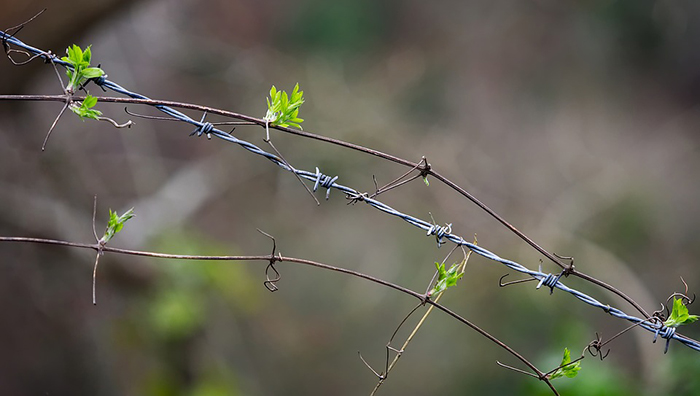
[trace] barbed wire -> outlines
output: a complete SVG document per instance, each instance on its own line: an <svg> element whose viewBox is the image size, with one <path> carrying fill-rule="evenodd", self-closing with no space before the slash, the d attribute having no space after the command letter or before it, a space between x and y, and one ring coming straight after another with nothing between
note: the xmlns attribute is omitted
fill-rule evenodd
<svg viewBox="0 0 700 396"><path fill-rule="evenodd" d="M313 192L321 188L326 188L326 199L329 199L330 191L335 189L345 193L347 198L353 203L362 201L376 209L393 216L399 217L408 223L425 231L427 236L434 236L439 248L446 240L464 246L483 257L500 263L515 271L525 274L539 281L537 288L548 287L551 293L555 288L571 294L579 300L594 307L599 308L614 317L636 324L654 334L654 343L659 336L667 340L666 351L672 338L696 351L700 351L700 342L678 333L675 327L668 327L657 317L641 318L627 314L623 311L602 302L578 290L569 287L561 282L561 277L569 274L572 266L565 268L559 275L532 270L517 262L503 258L485 248L466 241L463 237L452 233L451 224L440 226L394 209L388 205L350 187L337 183L338 176L324 175L317 166L314 172L293 168L278 156L262 149L253 143L237 138L230 133L217 128L211 122L205 121L206 112L199 121L169 106L155 103L154 107L176 120L192 125L196 128L190 135L214 137L236 144L253 153L266 158L280 167L314 183ZM44 51L26 44L12 35L0 30L0 38L7 50L8 43L16 46L32 54L30 59L41 58L47 63L52 63L69 69L73 67L49 51ZM90 80L104 90L110 90L135 99L150 100L147 96L131 91L108 79L104 76Z"/></svg>

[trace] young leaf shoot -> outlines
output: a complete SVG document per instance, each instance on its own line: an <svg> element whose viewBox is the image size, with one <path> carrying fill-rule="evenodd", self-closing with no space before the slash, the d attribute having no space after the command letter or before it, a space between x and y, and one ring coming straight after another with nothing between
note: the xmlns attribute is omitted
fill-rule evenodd
<svg viewBox="0 0 700 396"><path fill-rule="evenodd" d="M428 294L429 297L440 293L444 291L448 288L454 286L457 282L464 274L463 272L459 271L460 263L454 264L446 271L444 263L440 263L436 262L435 264L438 272L438 279L434 287Z"/></svg>
<svg viewBox="0 0 700 396"><path fill-rule="evenodd" d="M303 91L299 91L299 85L297 82L290 96L284 91L278 91L274 85L272 87L270 91L270 97L266 98L268 109L264 120L268 121L271 125L286 127L292 126L303 130L300 124L304 120L298 117L299 109L304 102Z"/></svg>
<svg viewBox="0 0 700 396"><path fill-rule="evenodd" d="M105 74L103 70L97 67L90 67L91 55L90 45L83 51L80 47L74 44L73 46L67 48L67 56L60 59L68 63L73 67L65 69L69 78L69 82L66 88L67 93L72 94L91 78L97 78L102 76Z"/></svg>
<svg viewBox="0 0 700 396"><path fill-rule="evenodd" d="M109 211L110 218L104 235L101 240L106 243L113 238L115 234L119 232L123 227L125 222L134 217L133 208L132 208L119 217L117 213L110 210Z"/></svg>
<svg viewBox="0 0 700 396"><path fill-rule="evenodd" d="M85 118L94 119L99 119L103 112L91 108L97 104L97 98L88 94L79 107L77 104L73 104L69 107L73 112L79 116L84 120Z"/></svg>
<svg viewBox="0 0 700 396"><path fill-rule="evenodd" d="M670 317L663 324L668 327L677 327L681 325L692 323L698 320L698 316L689 314L687 306L683 302L682 298L674 298L673 307Z"/></svg>
<svg viewBox="0 0 700 396"><path fill-rule="evenodd" d="M571 363L570 351L566 348L565 348L563 357L561 362L560 367L550 374L549 375L549 379L555 379L559 378L564 377L572 378L576 376L581 368L580 361L574 362L576 363Z"/></svg>

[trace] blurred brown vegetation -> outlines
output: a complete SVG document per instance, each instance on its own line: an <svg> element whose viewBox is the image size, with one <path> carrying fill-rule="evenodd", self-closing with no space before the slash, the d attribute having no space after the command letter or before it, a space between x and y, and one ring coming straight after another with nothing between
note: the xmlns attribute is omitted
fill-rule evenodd
<svg viewBox="0 0 700 396"><path fill-rule="evenodd" d="M459 183L549 250L576 258L576 267L621 288L650 311L681 287L681 275L695 291L700 283L699 205L700 5L691 1L450 1L177 1L60 3L24 29L18 38L61 55L68 44L93 45L93 63L100 63L112 80L152 98L191 102L263 117L270 85L289 90L299 81L308 99L301 112L305 129L418 161L425 154L433 167ZM198 395L368 394L376 380L357 358L358 349L376 367L383 367L384 344L414 301L391 290L333 273L281 264L280 290L272 295L263 288L264 263L190 263L106 255L99 270L96 308L90 301L92 252L47 246L1 244L0 249L0 394ZM191 254L268 254L271 245L255 228L274 234L282 253L362 271L422 291L447 250L405 223L358 204L350 207L337 191L318 208L293 176L237 147L213 140L188 138L189 126L135 119L136 126L123 131L68 115L61 119L44 154L39 147L61 104L2 102L0 110L0 235L45 237L90 242L93 194L98 194L98 227L103 228L108 208L121 211L134 205L137 216L110 244L127 248ZM577 353L599 332L608 337L627 326L561 293L550 294L529 284L502 289L496 286L504 267L473 257L462 283L442 301L543 367L555 367L564 346ZM542 383L496 367L495 360L516 364L495 346L437 312L422 329L379 394L548 394ZM639 329L613 343L608 360L585 359L580 377L557 384L565 395L690 395L699 392L700 355L674 343L664 356L663 343L651 344L651 335ZM473 205L441 185L416 182L381 196L386 203L424 219L431 215L466 238L477 233L480 245L535 269L541 257ZM273 142L296 168L319 169L360 190L373 190L372 174L383 184L406 170L366 155L273 132ZM19 68L2 61L2 93L61 93L53 69L40 64ZM39 2L2 2L2 26L14 26L45 6ZM631 312L615 298L574 279L568 283ZM238 127L235 135L263 145L261 129ZM120 121L130 118L121 107L105 105L98 108ZM681 331L698 338L698 326ZM155 114L152 110L129 106L132 111Z"/></svg>

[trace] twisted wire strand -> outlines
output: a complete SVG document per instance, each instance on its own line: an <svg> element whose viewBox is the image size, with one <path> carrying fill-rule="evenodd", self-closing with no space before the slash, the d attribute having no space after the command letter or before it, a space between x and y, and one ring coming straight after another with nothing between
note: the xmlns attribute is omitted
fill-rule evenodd
<svg viewBox="0 0 700 396"><path fill-rule="evenodd" d="M603 303L584 293L567 286L560 281L562 274L556 275L532 270L519 263L502 257L478 245L468 242L462 237L451 232L451 224L440 226L401 212L350 187L337 183L338 176L330 176L322 174L317 167L315 172L291 168L279 157L262 149L254 144L237 138L229 133L214 127L211 123L204 121L204 117L198 121L177 110L165 105L153 105L160 111L178 120L195 126L193 134L212 136L236 144L253 153L268 159L283 169L295 173L305 179L314 182L314 192L320 187L326 188L326 200L332 188L341 191L350 199L364 202L376 209L393 216L399 217L408 223L427 232L427 236L434 235L439 248L447 240L466 247L482 257L500 263L513 270L530 276L539 281L537 289L544 285L550 289L550 294L555 288L570 294L585 303L600 309L614 317L636 324L654 334L653 343L659 336L667 340L665 350L667 351L671 338L700 353L700 343L677 332L675 327L666 327L661 321L644 319L627 314L619 309ZM35 48L0 30L0 39L25 50L49 62L71 69L73 67L52 53ZM129 90L103 76L92 80L97 86L137 99L151 99L143 95Z"/></svg>

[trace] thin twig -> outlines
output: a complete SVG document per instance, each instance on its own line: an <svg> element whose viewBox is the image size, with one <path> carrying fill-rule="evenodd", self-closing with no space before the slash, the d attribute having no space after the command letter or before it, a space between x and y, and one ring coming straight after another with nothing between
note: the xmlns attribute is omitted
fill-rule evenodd
<svg viewBox="0 0 700 396"><path fill-rule="evenodd" d="M134 123L133 121L129 120L126 122L122 124L120 124L113 119L108 117L101 116L97 116L97 120L101 121L105 121L110 123L116 128L130 128Z"/></svg>
<svg viewBox="0 0 700 396"><path fill-rule="evenodd" d="M61 110L53 122L44 140L42 145L41 150L44 151L48 140L50 136L58 121L64 113L67 108L68 108L70 104L70 99L65 97L66 101L66 102Z"/></svg>
<svg viewBox="0 0 700 396"><path fill-rule="evenodd" d="M381 194L391 190L416 179L422 176L421 174L415 175L405 180L401 180L407 177L410 173L419 168L420 168L424 161L427 167L427 161L424 156L416 165L400 176L380 188L376 188L376 180L377 179L373 178L375 185L375 193L369 196L370 198L374 198Z"/></svg>
<svg viewBox="0 0 700 396"><path fill-rule="evenodd" d="M101 254L102 253L98 251L96 255L95 261L93 269L92 280L92 299L93 305L96 305L96 279L97 269L99 261Z"/></svg>

